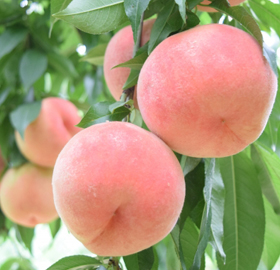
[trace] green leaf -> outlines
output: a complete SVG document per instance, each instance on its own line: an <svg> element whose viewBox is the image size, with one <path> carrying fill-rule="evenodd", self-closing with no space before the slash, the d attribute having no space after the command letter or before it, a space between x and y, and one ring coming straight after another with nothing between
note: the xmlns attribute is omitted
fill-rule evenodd
<svg viewBox="0 0 280 270"><path fill-rule="evenodd" d="M4 103L6 99L12 90L11 88L7 88L3 90L2 91L0 94L0 106Z"/></svg>
<svg viewBox="0 0 280 270"><path fill-rule="evenodd" d="M76 256L71 256L63 258L48 268L47 270L86 270L95 269L97 265L98 267L102 263L98 260L92 257L80 255L74 255Z"/></svg>
<svg viewBox="0 0 280 270"><path fill-rule="evenodd" d="M24 243L24 244L29 250L32 254L32 248L31 246L34 235L34 228L29 228L18 225L15 224L16 234L16 236L19 241L19 242Z"/></svg>
<svg viewBox="0 0 280 270"><path fill-rule="evenodd" d="M127 270L150 270L153 268L155 256L154 255L153 248L151 247L149 248L144 250L140 252L127 256L125 256L123 257Z"/></svg>
<svg viewBox="0 0 280 270"><path fill-rule="evenodd" d="M194 13L187 10L186 12L187 18L186 23L186 27L185 27L181 30L187 30L192 28L196 26L200 23L200 20L198 16Z"/></svg>
<svg viewBox="0 0 280 270"><path fill-rule="evenodd" d="M112 104L113 103L107 102L101 102L99 103L94 104L96 105L91 106L81 121L77 126L79 127L86 128L92 125L105 122L108 121L120 121L130 113L130 110L124 106L118 108L114 110L113 114L109 108Z"/></svg>
<svg viewBox="0 0 280 270"><path fill-rule="evenodd" d="M181 231L180 233L180 228L178 224L176 224L174 228L172 230L170 234L174 244L176 254L178 259L179 259L180 263L180 269L186 270L186 268L184 260L183 251L181 247L180 237Z"/></svg>
<svg viewBox="0 0 280 270"><path fill-rule="evenodd" d="M97 0L93 1L89 0L85 0L81 2L80 0L73 0L68 6L67 8L55 14L54 13L54 17L61 19L71 24L83 31L92 34L98 34L105 33L111 31L115 29L124 23L128 20L124 9L123 0Z"/></svg>
<svg viewBox="0 0 280 270"><path fill-rule="evenodd" d="M77 78L79 75L76 70L74 66L72 61L64 56L60 54L56 53L49 53L47 57L48 57L48 61L51 66L66 77L75 78Z"/></svg>
<svg viewBox="0 0 280 270"><path fill-rule="evenodd" d="M5 55L9 53L20 43L26 38L28 31L26 30L28 29L12 27L14 28L8 28L0 37L0 49L1 47L0 54L0 59Z"/></svg>
<svg viewBox="0 0 280 270"><path fill-rule="evenodd" d="M205 159L206 175L206 179L208 174L209 179L212 183L211 200L211 207L212 215L211 226L211 230L213 241L213 245L218 253L225 260L226 256L223 249L223 223L224 211L225 193L224 184L220 172L219 163L214 159Z"/></svg>
<svg viewBox="0 0 280 270"><path fill-rule="evenodd" d="M187 1L188 7L188 9L191 10L197 5L204 0L189 0Z"/></svg>
<svg viewBox="0 0 280 270"><path fill-rule="evenodd" d="M132 29L133 31L134 43L138 43L137 42L138 33L140 29L140 24L142 15L147 8L151 0L124 0L124 6L126 14L129 19L131 23Z"/></svg>
<svg viewBox="0 0 280 270"><path fill-rule="evenodd" d="M135 109L131 111L130 118L130 122L140 127L142 127L143 121L140 111L137 109Z"/></svg>
<svg viewBox="0 0 280 270"><path fill-rule="evenodd" d="M265 146L257 142L251 144L251 152L252 160L255 166L257 173L258 178L261 184L262 191L265 196L272 206L274 210L277 214L280 214L280 159L272 150Z"/></svg>
<svg viewBox="0 0 280 270"><path fill-rule="evenodd" d="M59 218L49 223L49 228L52 236L54 239L59 230L61 226L61 219Z"/></svg>
<svg viewBox="0 0 280 270"><path fill-rule="evenodd" d="M26 90L27 90L42 76L46 69L48 63L47 56L36 50L32 49L25 52L22 57L20 63L20 77L23 84Z"/></svg>
<svg viewBox="0 0 280 270"><path fill-rule="evenodd" d="M277 56L275 50L274 52L271 48L270 49L266 43L263 43L263 54L267 60L270 65L276 76L278 76L277 60Z"/></svg>
<svg viewBox="0 0 280 270"><path fill-rule="evenodd" d="M146 10L144 15L144 19L150 18L152 16L157 13L159 13L164 6L165 5L165 1L163 0L151 0Z"/></svg>
<svg viewBox="0 0 280 270"><path fill-rule="evenodd" d="M10 119L13 126L20 134L23 139L24 137L24 132L28 125L35 120L38 116L40 112L41 108L41 101L37 101L39 102L28 103L21 105L16 109L10 113Z"/></svg>
<svg viewBox="0 0 280 270"><path fill-rule="evenodd" d="M190 172L200 163L201 159L202 158L195 158L183 155L182 155L180 163L181 167L183 171L183 174L186 175Z"/></svg>
<svg viewBox="0 0 280 270"><path fill-rule="evenodd" d="M200 228L199 239L196 252L194 258L191 270L199 270L201 266L201 261L208 243L211 233L212 227L211 229L212 221L212 195L213 183L215 180L214 176L215 166L215 159L205 159L205 186L203 191L204 195L205 205ZM215 230L219 232L216 234L220 233L220 228ZM217 242L219 242L219 235L217 235Z"/></svg>
<svg viewBox="0 0 280 270"><path fill-rule="evenodd" d="M224 250L226 254L226 265L222 260L218 260L220 270L229 270L233 269L244 270L256 270L261 257L264 241L264 236L265 220L263 203L261 189L254 167L251 161L245 153L241 152L239 154L225 158L218 159L220 164L220 168L226 191L225 201L224 222Z"/></svg>
<svg viewBox="0 0 280 270"><path fill-rule="evenodd" d="M261 32L259 26L251 15L247 13L247 11L241 6L227 7L222 3L218 0L214 0L209 6L214 8L221 12L222 12L230 16L237 21L242 24L251 35L257 40L261 47L262 49L263 47L263 40Z"/></svg>
<svg viewBox="0 0 280 270"><path fill-rule="evenodd" d="M203 201L203 190L205 182L204 181L205 177L204 170L204 165L202 162L191 171L187 174L185 175L186 193L184 204L178 223L181 231L184 227L184 223L187 218L195 208L202 199Z"/></svg>
<svg viewBox="0 0 280 270"><path fill-rule="evenodd" d="M123 90L125 90L137 84L138 79L140 72L140 70L131 70L131 71L127 80L123 87Z"/></svg>
<svg viewBox="0 0 280 270"><path fill-rule="evenodd" d="M168 1L163 9L159 12L158 17L155 22L152 29L149 44L148 50L148 54L150 54L155 47L162 41L167 37L168 37L170 33L177 31L182 27L183 23L179 13L178 6L172 1Z"/></svg>
<svg viewBox="0 0 280 270"><path fill-rule="evenodd" d="M268 25L275 30L279 37L280 35L280 5L267 0L266 1L260 0L251 0L247 2L249 3L250 7L257 16L261 21L262 22Z"/></svg>
<svg viewBox="0 0 280 270"><path fill-rule="evenodd" d="M109 106L109 110L111 113L115 113L117 110L122 108L125 107L127 108L132 106L133 104L133 100L129 100L124 102L122 101L117 101Z"/></svg>
<svg viewBox="0 0 280 270"><path fill-rule="evenodd" d="M279 216L275 214L273 209L265 197L264 199L265 212L266 220L265 237L264 248L262 256L262 260L265 265L266 265L267 269L272 269L276 263L280 255L280 216Z"/></svg>
<svg viewBox="0 0 280 270"><path fill-rule="evenodd" d="M124 67L128 67L134 70L138 70L140 71L142 67L148 56L148 54L145 50L144 52L125 62L113 67L113 68Z"/></svg>
<svg viewBox="0 0 280 270"><path fill-rule="evenodd" d="M176 4L178 5L181 17L184 23L186 22L186 1L184 0L175 0Z"/></svg>
<svg viewBox="0 0 280 270"><path fill-rule="evenodd" d="M91 49L85 56L80 59L80 61L86 61L90 63L98 66L102 66L104 61L104 57L107 45L108 45L107 43L103 43L101 44L100 44Z"/></svg>
<svg viewBox="0 0 280 270"><path fill-rule="evenodd" d="M199 231L194 223L191 219L192 218L188 217L181 232L180 236L180 240L182 248L184 259L185 264L188 270L189 269L190 269L192 265L195 255L199 239Z"/></svg>
<svg viewBox="0 0 280 270"><path fill-rule="evenodd" d="M52 15L59 12L63 10L70 4L72 0L51 0L51 13ZM54 17L51 17L51 21L50 34L51 32L53 27L55 23L58 19Z"/></svg>
<svg viewBox="0 0 280 270"><path fill-rule="evenodd" d="M4 262L0 267L0 270L9 270L13 269L26 270L32 270L35 268L30 264L32 263L28 260L24 258L10 258ZM15 266L18 266L16 269Z"/></svg>

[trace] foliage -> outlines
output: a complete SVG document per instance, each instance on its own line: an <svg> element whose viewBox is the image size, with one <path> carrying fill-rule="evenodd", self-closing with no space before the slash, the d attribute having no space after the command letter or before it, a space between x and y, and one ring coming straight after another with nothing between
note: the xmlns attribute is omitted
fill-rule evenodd
<svg viewBox="0 0 280 270"><path fill-rule="evenodd" d="M16 128L23 137L25 127L35 119L39 113L42 99L50 96L63 97L73 102L84 116L79 126L85 128L91 125L107 121L122 121L124 118L147 129L140 113L133 105L133 101L124 99L115 103L108 90L104 79L102 66L104 54L109 40L119 29L128 24L132 25L135 44L139 44L142 18L157 17L152 30L149 43L135 52L135 58L118 66L131 68L131 73L123 89L128 89L136 84L140 70L147 57L159 43L172 34L192 28L199 24L206 24L216 22L232 25L250 33L264 48L264 54L276 73L279 69L280 19L280 5L278 1L260 0L250 0L237 7L229 7L227 0L215 0L210 5L220 12L214 13L198 12L196 7L202 0L144 0L66 0L1 0L0 8L0 147L7 164L6 168L18 166L26 161L19 151L15 143L14 132ZM174 229L163 241L148 249L121 259L117 258L90 257L82 255L76 255L62 258L47 269L51 270L60 269L125 269L129 270L184 269L205 269L210 260L216 269L227 270L236 269L241 270L272 269L280 256L280 118L280 99L278 95L266 128L258 140L242 152L234 156L218 159L196 159L177 154L184 172L186 185L186 197L182 213ZM32 254L32 240L34 236L34 230L11 223L0 210L0 241L5 242L15 231L18 244ZM32 264L32 256L20 257L0 258L0 270L17 269L36 269ZM60 229L60 219L48 224L54 239ZM270 36L273 43L270 47L263 43L263 37ZM278 48L278 63L275 59Z"/></svg>

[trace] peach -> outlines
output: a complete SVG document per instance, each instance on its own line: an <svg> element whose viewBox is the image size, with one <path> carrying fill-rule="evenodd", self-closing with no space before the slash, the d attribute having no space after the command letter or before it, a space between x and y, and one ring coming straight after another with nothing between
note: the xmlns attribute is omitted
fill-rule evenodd
<svg viewBox="0 0 280 270"><path fill-rule="evenodd" d="M75 106L69 101L58 98L51 97L49 98L45 98L42 102L42 107L38 117L26 128L23 139L17 131L15 133L17 145L24 156L32 162L38 165L46 167L53 167L59 153L71 137L81 130L81 129L75 126L81 119Z"/></svg>
<svg viewBox="0 0 280 270"><path fill-rule="evenodd" d="M39 167L30 163L26 163L20 167L8 169L6 173L5 173L1 182L0 196L1 208L4 214L15 223L28 227L33 227L40 223L47 223L58 217L54 204L53 199L51 180L52 180L52 169Z"/></svg>
<svg viewBox="0 0 280 270"><path fill-rule="evenodd" d="M123 90L122 88L126 81L130 73L130 68L125 68L123 67L111 69L115 66L131 59L133 55L133 49L134 45L133 34L131 26L126 26L113 36L108 45L105 53L104 60L104 74L107 85L113 97L117 100L119 100L122 94ZM141 46L145 44L149 40L152 27L155 21L155 19L144 21L141 42ZM134 103L137 107L136 95L134 95Z"/></svg>
<svg viewBox="0 0 280 270"><path fill-rule="evenodd" d="M143 119L151 131L157 135L178 153L194 157L222 157L236 154L258 138L262 132L266 124L274 102L277 89L277 79L262 53L261 47L253 37L245 32L232 26L215 24L210 24L196 27L172 36L166 39L158 45L145 62L139 76L137 94L138 103Z"/></svg>
<svg viewBox="0 0 280 270"><path fill-rule="evenodd" d="M217 10L213 8L199 5L197 5L197 9L200 11L213 12L217 12ZM236 6L244 2L246 0L229 0L230 5L232 6ZM200 3L200 4L207 5L211 4L211 1L207 0L205 0Z"/></svg>
<svg viewBox="0 0 280 270"><path fill-rule="evenodd" d="M179 216L182 208L185 194L185 188L184 177L179 163L174 154L168 146L152 133L130 123L120 122L107 122L92 126L82 131L72 138L60 153L54 168L53 180L54 200L58 213L72 234L83 243L85 247L94 253L103 256L122 256L134 253L147 248L161 240L171 231Z"/></svg>

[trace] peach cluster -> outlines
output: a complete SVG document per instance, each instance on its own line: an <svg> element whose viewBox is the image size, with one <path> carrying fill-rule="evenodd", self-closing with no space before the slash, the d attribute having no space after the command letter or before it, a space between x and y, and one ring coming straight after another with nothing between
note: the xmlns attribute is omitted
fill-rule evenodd
<svg viewBox="0 0 280 270"><path fill-rule="evenodd" d="M256 140L264 129L273 105L277 89L277 79L262 53L261 47L253 37L241 30L227 25L212 24L197 27L171 36L160 43L148 57L141 70L137 86L137 100L141 114L151 132L128 123L120 122L108 122L92 126L80 132L69 141L60 153L54 167L53 186L55 205L60 216L72 234L78 239L92 252L102 256L124 256L140 251L151 246L165 237L173 228L180 214L183 205L185 193L184 177L179 163L171 149L185 155L197 157L223 157L237 153ZM108 46L105 55L104 68L105 78L113 96L118 100L121 95L123 86L129 74L129 68L111 68L131 58L133 47L132 27L125 27L114 36ZM144 25L142 39L143 44L148 40L154 21L146 21Z"/></svg>
<svg viewBox="0 0 280 270"><path fill-rule="evenodd" d="M16 130L15 135L17 144L20 150L29 162L19 167L8 169L1 180L0 198L1 208L5 215L15 223L28 227L33 227L40 223L47 223L58 217L54 204L52 186L52 175L54 164L59 153L72 136L81 130L75 126L80 120L76 107L69 101L58 98L47 98L42 101L41 110L37 118L27 126L23 139Z"/></svg>

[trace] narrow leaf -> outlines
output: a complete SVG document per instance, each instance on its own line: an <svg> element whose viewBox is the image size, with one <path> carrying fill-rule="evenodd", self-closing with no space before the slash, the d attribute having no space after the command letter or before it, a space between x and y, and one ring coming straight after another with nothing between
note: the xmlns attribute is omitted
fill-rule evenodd
<svg viewBox="0 0 280 270"><path fill-rule="evenodd" d="M240 23L246 28L248 32L250 32L253 37L257 40L261 47L263 47L263 40L261 32L258 25L257 24L253 17L241 6L227 7L222 3L218 0L214 0L209 6L214 8L221 12L222 12L230 16L234 19Z"/></svg>
<svg viewBox="0 0 280 270"><path fill-rule="evenodd" d="M92 269L101 264L98 260L92 257L80 255L74 255L76 256L71 256L63 258L48 268L47 270L83 270Z"/></svg>
<svg viewBox="0 0 280 270"><path fill-rule="evenodd" d="M201 260L203 256L209 240L211 233L212 211L211 201L212 197L213 180L213 176L215 167L215 159L206 159L205 162L205 186L203 191L204 195L205 205L200 228L199 240L191 269L192 270L199 270L201 266Z"/></svg>
<svg viewBox="0 0 280 270"><path fill-rule="evenodd" d="M16 231L16 236L19 241L19 242L24 243L24 244L29 250L32 254L32 251L31 246L34 235L34 228L29 228L18 225L15 225Z"/></svg>
<svg viewBox="0 0 280 270"><path fill-rule="evenodd" d="M81 121L77 126L80 127L85 128L90 126L96 124L108 121L120 121L130 113L130 110L124 106L116 108L113 113L112 113L109 108L112 103L108 102L101 102L99 103L94 104L96 105L91 106Z"/></svg>
<svg viewBox="0 0 280 270"><path fill-rule="evenodd" d="M52 15L59 12L63 10L69 5L72 0L51 0L51 13ZM51 21L50 34L51 32L53 27L55 23L58 19L54 17L51 17Z"/></svg>
<svg viewBox="0 0 280 270"><path fill-rule="evenodd" d="M254 167L251 161L245 153L241 152L239 154L225 158L219 159L221 172L225 187L226 193L225 200L224 223L224 250L226 254L226 265L222 260L218 260L220 270L229 270L233 269L244 270L253 270L257 269L262 253L264 241L264 236L265 220L263 203L261 189Z"/></svg>
<svg viewBox="0 0 280 270"><path fill-rule="evenodd" d="M24 137L24 132L28 125L34 121L38 116L40 112L41 108L41 101L37 101L39 102L28 103L21 105L16 109L10 113L10 119L13 126L20 134L23 139Z"/></svg>
<svg viewBox="0 0 280 270"><path fill-rule="evenodd" d="M186 270L186 267L184 259L183 251L181 245L180 239L180 235L181 233L180 228L178 224L176 224L176 225L173 229L170 234L174 244L175 250L177 257L180 262L180 270Z"/></svg>
<svg viewBox="0 0 280 270"><path fill-rule="evenodd" d="M51 232L52 237L55 238L55 237L59 230L61 226L61 219L59 218L55 220L50 223L49 224L49 228Z"/></svg>
<svg viewBox="0 0 280 270"><path fill-rule="evenodd" d="M263 43L263 54L269 63L276 76L278 76L277 57L276 52L270 48L268 46L266 43Z"/></svg>
<svg viewBox="0 0 280 270"><path fill-rule="evenodd" d="M265 196L272 206L274 210L277 214L280 214L280 159L272 150L265 146L257 142L251 145L251 152L252 160L255 166L257 172L258 178L261 184L262 191Z"/></svg>
<svg viewBox="0 0 280 270"><path fill-rule="evenodd" d="M138 109L134 109L131 111L130 118L130 122L140 127L142 127L143 121L140 111Z"/></svg>
<svg viewBox="0 0 280 270"><path fill-rule="evenodd" d="M133 100L129 100L125 102L119 101L117 101L109 106L109 111L112 113L116 112L116 110L120 108L125 107L127 108L132 106L133 104Z"/></svg>
<svg viewBox="0 0 280 270"><path fill-rule="evenodd" d="M92 34L99 34L114 30L128 20L124 8L124 0L97 0L93 1L87 0L88 1L73 0L67 7L67 8L55 14L54 13L54 17L64 20L69 23L73 25L83 31Z"/></svg>
<svg viewBox="0 0 280 270"><path fill-rule="evenodd" d="M140 70L131 70L131 71L127 80L123 87L123 90L125 90L137 84L138 79L140 72Z"/></svg>
<svg viewBox="0 0 280 270"><path fill-rule="evenodd" d="M27 90L42 76L45 71L47 67L48 61L46 55L45 55L38 51L33 49L25 52L22 57L20 63L20 77L23 84L26 90Z"/></svg>
<svg viewBox="0 0 280 270"><path fill-rule="evenodd" d="M250 6L253 11L262 22L268 25L275 30L279 37L280 35L280 5L272 2L273 1L253 0L248 1L248 2Z"/></svg>
<svg viewBox="0 0 280 270"><path fill-rule="evenodd" d="M148 56L148 53L146 52L144 52L140 54L131 59L130 60L120 64L112 68L124 67L128 67L135 70L141 70L142 67Z"/></svg>
<svg viewBox="0 0 280 270"><path fill-rule="evenodd" d="M211 206L212 213L211 228L214 245L213 245L216 249L220 256L225 260L226 256L223 249L223 223L224 211L225 193L224 184L220 172L219 163L215 161L206 159L206 170L208 170L209 176L211 178L212 182Z"/></svg>
<svg viewBox="0 0 280 270"><path fill-rule="evenodd" d="M262 256L262 260L265 265L266 265L267 269L272 269L275 265L280 255L280 216L275 214L273 209L269 202L264 198L265 213L266 219L265 237L264 248Z"/></svg>
<svg viewBox="0 0 280 270"><path fill-rule="evenodd" d="M184 261L186 265L187 269L190 269L192 265L196 251L199 239L199 231L194 223L191 219L192 218L188 217L185 223L181 233L180 236L180 240L183 252L184 257Z"/></svg>
<svg viewBox="0 0 280 270"><path fill-rule="evenodd" d="M9 28L4 31L0 37L0 49L1 47L0 54L0 59L5 55L12 51L16 46L26 38L28 32L27 29L21 28Z"/></svg>
<svg viewBox="0 0 280 270"><path fill-rule="evenodd" d="M151 0L124 0L124 6L126 14L130 21L132 26L134 42L136 43L139 30L140 30L140 24L142 15L147 8Z"/></svg>
<svg viewBox="0 0 280 270"><path fill-rule="evenodd" d="M175 0L175 1L179 8L180 14L184 23L186 22L186 1L184 0Z"/></svg>
<svg viewBox="0 0 280 270"><path fill-rule="evenodd" d="M154 252L152 247L149 248L135 254L130 255L128 256L124 256L123 258L126 265L127 270L150 270L153 268L155 256L154 258Z"/></svg>
<svg viewBox="0 0 280 270"><path fill-rule="evenodd" d="M181 158L180 164L183 171L184 175L186 175L190 172L200 163L201 159L202 158L195 158L183 155Z"/></svg>
<svg viewBox="0 0 280 270"><path fill-rule="evenodd" d="M168 37L170 33L177 31L181 28L183 23L179 13L178 6L172 1L168 1L163 9L159 12L158 17L153 26L151 33L148 50L148 54L150 54L155 47L162 41L167 37Z"/></svg>
<svg viewBox="0 0 280 270"><path fill-rule="evenodd" d="M186 190L186 194L183 208L178 223L181 232L182 228L183 229L185 221L201 200L203 200L203 190L205 182L204 181L205 177L204 170L204 165L203 163L199 163L199 165L195 167L195 169L191 171L185 176Z"/></svg>

